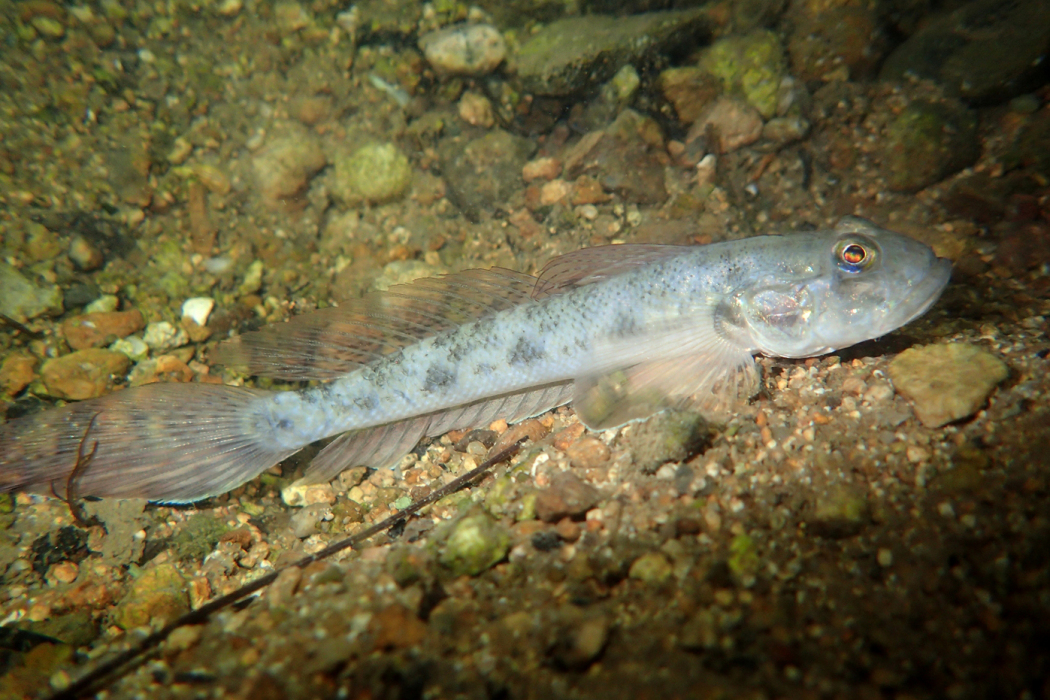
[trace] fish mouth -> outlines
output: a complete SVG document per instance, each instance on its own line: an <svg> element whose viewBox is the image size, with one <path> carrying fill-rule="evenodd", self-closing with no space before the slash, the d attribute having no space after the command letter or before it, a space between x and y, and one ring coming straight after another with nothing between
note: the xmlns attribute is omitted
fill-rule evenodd
<svg viewBox="0 0 1050 700"><path fill-rule="evenodd" d="M927 273L908 295L901 302L897 310L906 314L904 318L895 319L892 327L899 327L909 323L927 312L941 296L950 279L953 265L949 259L937 257L930 267Z"/></svg>

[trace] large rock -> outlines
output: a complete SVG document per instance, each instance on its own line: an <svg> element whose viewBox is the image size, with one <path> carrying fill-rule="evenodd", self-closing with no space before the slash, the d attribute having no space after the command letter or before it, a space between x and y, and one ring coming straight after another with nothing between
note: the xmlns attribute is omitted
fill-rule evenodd
<svg viewBox="0 0 1050 700"><path fill-rule="evenodd" d="M912 102L889 122L882 144L881 167L890 187L896 191L914 192L929 186L974 163L980 154L976 115L956 100L930 100L920 99Z"/></svg>
<svg viewBox="0 0 1050 700"><path fill-rule="evenodd" d="M80 400L97 397L110 392L118 379L122 379L130 366L130 359L122 353L96 348L82 350L47 361L41 369L41 375L50 395L63 399Z"/></svg>
<svg viewBox="0 0 1050 700"><path fill-rule="evenodd" d="M517 56L517 71L526 91L541 95L570 95L605 82L624 66L630 64L637 66L650 64L657 55L669 52L687 43L696 43L697 38L710 33L715 24L705 7L683 11L654 12L625 17L588 15L565 18L544 27L522 45Z"/></svg>
<svg viewBox="0 0 1050 700"><path fill-rule="evenodd" d="M444 177L449 190L449 197L469 219L479 220L481 213L507 201L511 195L523 188L522 169L535 150L535 144L527 139L496 129L478 138L471 138L465 135L450 137L441 143L438 150Z"/></svg>
<svg viewBox="0 0 1050 700"><path fill-rule="evenodd" d="M909 74L938 81L948 93L979 104L1000 102L1032 89L1045 79L1045 60L1050 47L1050 4L1044 0L1020 0L1005 3L1000 0L975 0L952 12L929 22L894 51L885 61L880 74L881 80L904 81Z"/></svg>

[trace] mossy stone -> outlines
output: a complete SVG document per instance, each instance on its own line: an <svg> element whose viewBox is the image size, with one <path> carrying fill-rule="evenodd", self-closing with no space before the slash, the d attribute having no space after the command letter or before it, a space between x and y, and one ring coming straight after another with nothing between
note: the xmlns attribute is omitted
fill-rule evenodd
<svg viewBox="0 0 1050 700"><path fill-rule="evenodd" d="M440 555L440 563L457 576L462 575L475 576L493 566L505 556L510 546L510 537L506 530L496 521L483 514L464 517L455 524Z"/></svg>
<svg viewBox="0 0 1050 700"><path fill-rule="evenodd" d="M758 30L743 36L730 36L715 42L701 57L699 67L720 79L726 91L741 94L766 120L777 113L779 85L786 71L786 63L783 47L777 35L768 30Z"/></svg>
<svg viewBox="0 0 1050 700"><path fill-rule="evenodd" d="M407 156L391 143L372 143L361 147L349 155L337 158L335 162L335 177L333 193L346 204L351 206L362 203L379 204L397 199L406 192L411 183L412 171Z"/></svg>

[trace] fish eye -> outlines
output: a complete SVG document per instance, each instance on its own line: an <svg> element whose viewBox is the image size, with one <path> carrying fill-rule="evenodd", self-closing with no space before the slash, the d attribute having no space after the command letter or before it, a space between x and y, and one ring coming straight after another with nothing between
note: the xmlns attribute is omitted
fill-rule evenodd
<svg viewBox="0 0 1050 700"><path fill-rule="evenodd" d="M858 273L870 267L876 258L874 248L856 240L845 240L838 243L835 253L838 265L842 270L851 273Z"/></svg>

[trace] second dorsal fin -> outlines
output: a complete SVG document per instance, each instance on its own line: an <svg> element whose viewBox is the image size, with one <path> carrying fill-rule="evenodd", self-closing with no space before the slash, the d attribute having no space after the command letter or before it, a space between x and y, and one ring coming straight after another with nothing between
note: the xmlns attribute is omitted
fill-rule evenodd
<svg viewBox="0 0 1050 700"><path fill-rule="evenodd" d="M568 253L552 259L542 268L531 297L538 299L597 282L668 257L676 256L687 250L690 246L650 244L626 244L622 245L608 245L586 248Z"/></svg>
<svg viewBox="0 0 1050 700"><path fill-rule="evenodd" d="M247 333L220 347L215 361L244 368L252 374L290 380L333 379L425 338L531 300L536 278L506 269L494 268L487 270L476 269L435 278L426 278L368 295L341 307L318 310L256 332Z"/></svg>

